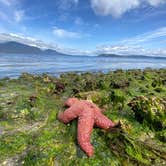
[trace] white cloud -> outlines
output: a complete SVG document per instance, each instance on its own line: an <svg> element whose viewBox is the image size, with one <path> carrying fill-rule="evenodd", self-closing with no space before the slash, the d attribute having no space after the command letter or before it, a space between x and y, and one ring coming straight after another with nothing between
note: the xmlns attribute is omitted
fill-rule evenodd
<svg viewBox="0 0 166 166"><path fill-rule="evenodd" d="M130 10L140 7L143 4L147 4L153 6L157 6L165 3L166 1L166 0L122 0L91 0L91 6L94 11L96 14L104 16L111 15L114 17L119 17L123 14Z"/></svg>
<svg viewBox="0 0 166 166"><path fill-rule="evenodd" d="M158 39L159 41L159 38L166 37L166 27L161 27L163 28L159 28L153 31L149 32L139 35L136 36L132 38L126 39L121 41L121 43L132 44L132 45L137 44L148 42L153 40L157 40Z"/></svg>
<svg viewBox="0 0 166 166"><path fill-rule="evenodd" d="M81 50L72 48L69 48L62 46L59 45L54 43L49 43L43 42L43 41L32 37L28 37L20 34L6 33L0 33L0 41L1 43L11 41L13 41L25 44L30 46L34 46L42 49L52 49L57 51L63 53L71 55L91 55L92 53L92 51L85 50Z"/></svg>
<svg viewBox="0 0 166 166"><path fill-rule="evenodd" d="M145 47L146 44L155 45L159 45L159 43L164 42L165 42L166 34L166 27L162 27L147 33L141 34L134 37L122 40L118 42L114 45L108 45L110 44L98 46L96 50L96 53L101 54L111 54L130 55L145 55L154 56L152 55L165 56L166 58L166 47L160 48L152 48L154 47L148 48ZM161 47L163 45L162 43Z"/></svg>
<svg viewBox="0 0 166 166"><path fill-rule="evenodd" d="M52 49L65 54L74 55L90 55L93 53L90 51L86 50L82 50L71 48L63 47L57 44L53 43L49 43L43 42L43 41L32 37L28 37L20 34L6 33L0 33L0 41L1 43L10 41L14 41L25 44L30 46L34 46L42 49Z"/></svg>
<svg viewBox="0 0 166 166"><path fill-rule="evenodd" d="M141 55L145 50L139 46L135 46L119 45L101 45L103 46L99 46L97 47L97 51L100 55L100 53L103 54L103 53L106 54L117 54L124 55L135 54L133 55L137 54L138 51L136 50L139 50L139 55L140 53L140 49L141 51Z"/></svg>
<svg viewBox="0 0 166 166"><path fill-rule="evenodd" d="M60 38L80 38L81 36L81 34L76 32L69 31L61 28L55 27L54 26L53 33L53 34Z"/></svg>
<svg viewBox="0 0 166 166"><path fill-rule="evenodd" d="M84 23L83 19L80 17L76 17L75 21L73 22L77 25L83 25Z"/></svg>
<svg viewBox="0 0 166 166"><path fill-rule="evenodd" d="M20 34L6 33L0 33L0 42L16 41L17 42L32 46L38 47L42 49L48 49L48 48L52 49L56 49L59 47L55 44L42 42L44 41L37 39L36 39L32 37L28 37Z"/></svg>
<svg viewBox="0 0 166 166"><path fill-rule="evenodd" d="M6 23L10 23L14 25L16 23L18 23L22 21L25 15L25 14L24 10L22 10L20 9L21 3L20 5L20 0L0 0L0 21L2 21Z"/></svg>
<svg viewBox="0 0 166 166"><path fill-rule="evenodd" d="M75 55L94 55L106 53L104 54L110 54L129 55L139 55L158 56L162 56L166 57L166 48L162 43L161 48L159 45L157 48L150 47L146 47L145 44L146 42L152 44L152 40L156 40L155 42L159 44L159 42L165 42L166 32L166 27L162 27L153 31L142 34L138 36L123 40L120 41L113 45L109 45L109 44L105 45L101 45L96 48L97 49L91 50L81 50L72 48L68 48L57 45L59 44L52 43L48 43L41 41L43 40L36 39L32 37L28 37L20 34L8 34L6 33L0 34L0 42L10 41L14 41L37 47L44 49L53 49L63 53ZM63 29L64 30L57 33L61 36L66 37L73 37L73 31L69 36L67 31ZM54 29L58 30L58 27ZM160 40L162 36L163 40Z"/></svg>
<svg viewBox="0 0 166 166"><path fill-rule="evenodd" d="M14 13L15 17L15 21L18 22L22 21L24 17L24 10L16 10Z"/></svg>
<svg viewBox="0 0 166 166"><path fill-rule="evenodd" d="M161 4L164 4L166 1L164 0L147 0L148 3L152 6L157 6Z"/></svg>
<svg viewBox="0 0 166 166"><path fill-rule="evenodd" d="M110 14L114 17L118 17L120 16L127 11L131 9L135 8L139 6L139 0L122 0L124 1L120 0L91 0L91 4L92 8L95 12L95 13L103 16L110 15Z"/></svg>
<svg viewBox="0 0 166 166"><path fill-rule="evenodd" d="M79 0L59 0L58 2L57 0L58 8L61 10L67 10L72 8L76 6L77 6L77 5L79 2Z"/></svg>
<svg viewBox="0 0 166 166"><path fill-rule="evenodd" d="M98 46L96 50L96 54L115 54L127 56L125 55L139 55L156 56L161 56L166 57L166 48L150 49L151 48L146 49L140 46L124 45L105 45L101 46Z"/></svg>

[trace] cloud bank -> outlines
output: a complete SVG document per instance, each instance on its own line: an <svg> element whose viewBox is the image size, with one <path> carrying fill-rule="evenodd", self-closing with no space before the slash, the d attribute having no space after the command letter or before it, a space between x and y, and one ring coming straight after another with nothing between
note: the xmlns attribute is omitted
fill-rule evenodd
<svg viewBox="0 0 166 166"><path fill-rule="evenodd" d="M53 34L58 37L61 38L80 38L81 36L81 34L76 32L69 31L61 28L55 27L53 29Z"/></svg>
<svg viewBox="0 0 166 166"><path fill-rule="evenodd" d="M164 49L165 48L151 49L146 49L141 46L125 45L101 45L103 46L98 46L96 52L96 54L116 54L125 56L128 55L138 55L155 56L166 57L166 48Z"/></svg>
<svg viewBox="0 0 166 166"><path fill-rule="evenodd" d="M149 43L156 45L156 43L158 44L161 42L165 42L166 34L166 27L163 27L159 28L149 32L135 36L134 37L122 40L113 45L108 45L110 44L97 46L96 53L103 54L111 54L130 55L140 55L157 56L162 56L166 57L166 47L160 48L155 48L151 47L149 48L145 48L145 45Z"/></svg>
<svg viewBox="0 0 166 166"><path fill-rule="evenodd" d="M19 34L7 33L0 33L0 41L1 43L11 41L13 41L25 44L31 46L40 47L38 48L45 49L56 49L54 50L58 49L58 45L44 42L41 40L30 37L24 36Z"/></svg>
<svg viewBox="0 0 166 166"><path fill-rule="evenodd" d="M161 38L164 38L165 40L166 36L166 27L162 27L160 28L159 28L153 31L149 32L139 35L136 36L128 39L122 40L121 43L132 44L132 45L144 43L151 41L155 41L156 40L161 41Z"/></svg>
<svg viewBox="0 0 166 166"><path fill-rule="evenodd" d="M140 55L157 56L161 56L166 57L166 47L160 47L156 48L150 47L145 47L145 44L148 43L156 42L157 43L162 42L166 43L165 36L166 38L166 27L162 27L146 33L138 35L134 37L122 40L121 40L115 44L111 45L107 44L108 45L101 45L97 46L97 48L93 50L80 50L72 48L66 48L54 43L48 43L44 42L41 40L30 37L24 36L19 34L5 33L1 33L0 36L0 42L13 41L19 42L25 44L38 47L44 49L53 49L58 51L64 53L71 55L91 55L106 54L110 54L129 55ZM56 34L60 35L60 37L77 37L77 33L67 31L63 29L54 28L56 29Z"/></svg>
<svg viewBox="0 0 166 166"><path fill-rule="evenodd" d="M57 44L53 43L48 43L38 39L31 37L25 36L20 34L6 33L0 33L0 43L2 43L12 41L18 42L24 44L31 46L37 47L43 49L43 50L48 49L52 49L60 52L63 53L71 55L89 55L93 52L88 51L75 49L73 48L69 48L63 47Z"/></svg>
<svg viewBox="0 0 166 166"><path fill-rule="evenodd" d="M111 15L116 18L120 17L123 14L133 9L135 9L141 7L141 5L146 4L151 6L156 7L159 5L166 3L166 0L91 0L91 6L95 13L98 15L104 16Z"/></svg>

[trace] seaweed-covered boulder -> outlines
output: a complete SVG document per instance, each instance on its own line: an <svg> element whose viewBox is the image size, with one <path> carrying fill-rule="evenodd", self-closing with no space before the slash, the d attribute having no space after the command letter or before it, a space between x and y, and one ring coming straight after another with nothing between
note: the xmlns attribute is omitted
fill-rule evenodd
<svg viewBox="0 0 166 166"><path fill-rule="evenodd" d="M113 106L117 106L121 108L125 107L124 106L125 101L126 99L124 93L120 90L119 90L103 91L105 90L101 91L91 91L78 93L76 96L77 97L82 98L80 99L90 100L95 103L99 105L100 106L102 106L108 104L112 104Z"/></svg>
<svg viewBox="0 0 166 166"><path fill-rule="evenodd" d="M133 98L128 104L134 112L135 114L136 119L140 122L147 121L150 127L152 127L157 130L160 130L166 128L166 101L164 98L156 97L152 97L138 96L134 98Z"/></svg>

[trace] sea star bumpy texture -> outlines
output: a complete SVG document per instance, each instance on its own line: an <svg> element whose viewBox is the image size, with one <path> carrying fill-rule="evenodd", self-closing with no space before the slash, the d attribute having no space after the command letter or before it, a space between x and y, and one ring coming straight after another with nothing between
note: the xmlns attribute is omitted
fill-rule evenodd
<svg viewBox="0 0 166 166"><path fill-rule="evenodd" d="M65 105L69 107L68 109L58 115L58 119L64 123L66 123L65 124L78 117L78 124L77 139L80 146L85 153L90 157L93 155L94 151L93 147L90 142L90 138L94 125L98 127L103 129L107 129L111 128L115 126L115 123L114 123L109 119L101 113L101 109L99 108L94 104L86 100L79 100L76 98L69 98L65 103Z"/></svg>

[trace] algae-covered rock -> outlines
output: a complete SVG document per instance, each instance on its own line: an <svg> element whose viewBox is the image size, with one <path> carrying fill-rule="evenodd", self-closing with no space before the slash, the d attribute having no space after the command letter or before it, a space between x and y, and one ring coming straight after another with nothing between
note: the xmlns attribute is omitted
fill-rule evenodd
<svg viewBox="0 0 166 166"><path fill-rule="evenodd" d="M125 88L129 87L130 83L128 80L123 79L121 80L112 80L110 85L111 87L116 89Z"/></svg>
<svg viewBox="0 0 166 166"><path fill-rule="evenodd" d="M153 133L145 133L139 137L138 138L134 136L130 133L133 128L126 120L122 120L120 121L120 125L118 128L114 128L110 130L110 132L105 134L105 138L108 146L113 154L118 158L121 163L120 165L141 165L139 166L148 165L162 165L164 166L166 163L165 159L166 151L165 146L164 146L153 139L154 137Z"/></svg>
<svg viewBox="0 0 166 166"><path fill-rule="evenodd" d="M140 96L133 98L128 104L134 112L135 114L136 119L140 122L147 121L149 125L157 130L164 129L166 126L166 101L164 98L156 97L151 97Z"/></svg>
<svg viewBox="0 0 166 166"><path fill-rule="evenodd" d="M87 92L82 92L77 95L77 97L81 98L82 99L89 100L101 106L102 105L106 104L107 103L108 103L110 98L109 97L109 93L107 93L104 91L99 91L101 92L95 91L91 91Z"/></svg>
<svg viewBox="0 0 166 166"><path fill-rule="evenodd" d="M81 98L82 99L89 100L101 106L105 105L106 104L113 104L113 106L117 105L121 105L122 109L123 108L125 100L126 100L124 93L120 90L112 90L110 91L96 91L82 92L77 95L77 97Z"/></svg>

